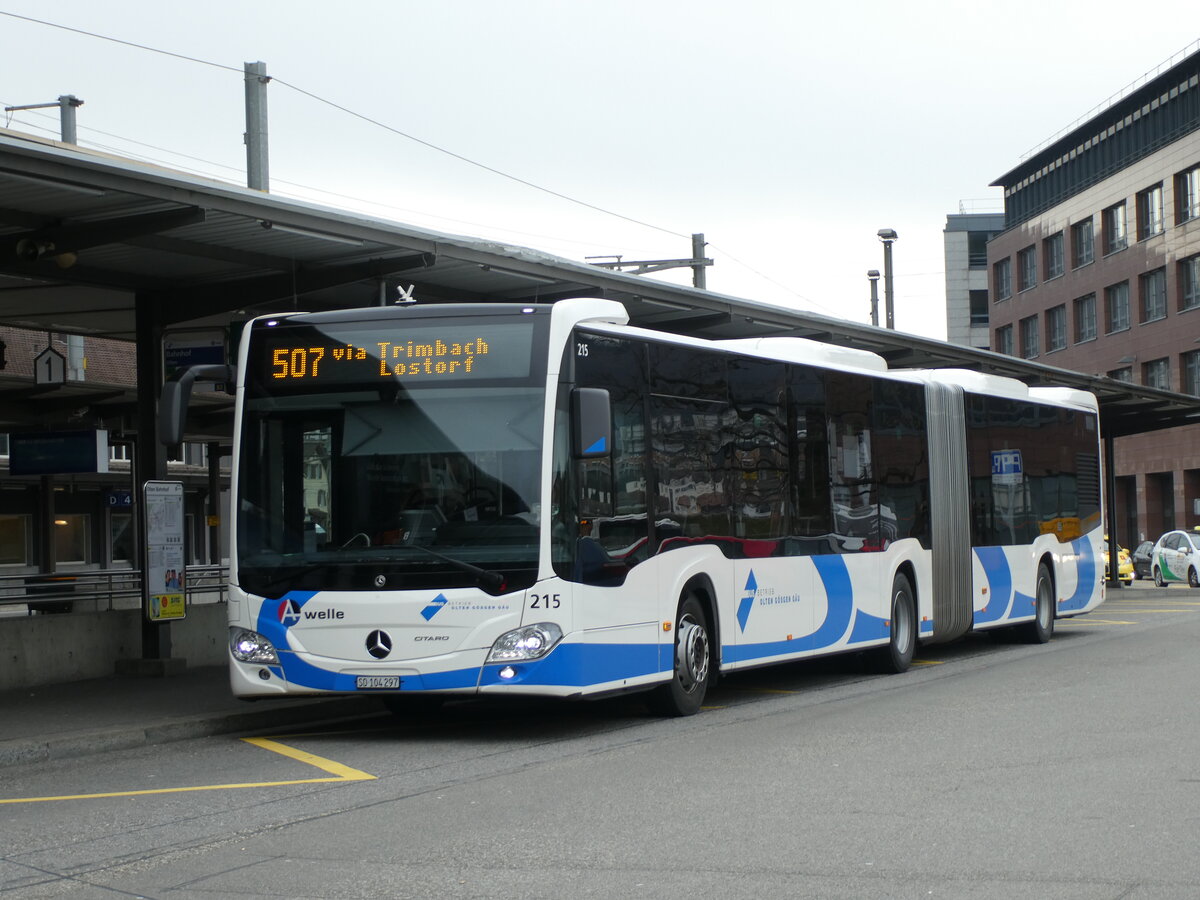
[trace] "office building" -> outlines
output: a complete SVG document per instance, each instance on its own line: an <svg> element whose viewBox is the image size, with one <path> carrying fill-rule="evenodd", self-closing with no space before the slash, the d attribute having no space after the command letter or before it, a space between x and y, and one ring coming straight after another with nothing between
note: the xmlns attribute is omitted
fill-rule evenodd
<svg viewBox="0 0 1200 900"><path fill-rule="evenodd" d="M988 243L987 258L990 279L989 326L993 350L1055 366L1200 396L1200 52L1192 52L1169 62L1125 90L1101 110L1063 132L993 182L1004 191L1004 230ZM1200 427L1184 427L1125 438L1116 441L1116 503L1119 541L1129 547L1173 528L1200 525Z"/></svg>

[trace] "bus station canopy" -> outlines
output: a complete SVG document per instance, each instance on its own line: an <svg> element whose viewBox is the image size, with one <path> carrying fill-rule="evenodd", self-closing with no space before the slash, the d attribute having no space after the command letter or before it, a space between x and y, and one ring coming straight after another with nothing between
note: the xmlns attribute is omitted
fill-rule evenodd
<svg viewBox="0 0 1200 900"><path fill-rule="evenodd" d="M6 130L0 128L0 326L135 341L140 316L150 316L162 330L223 329L259 314L389 304L410 288L419 303L499 301L541 304L569 297L598 296L623 302L634 325L712 339L794 335L876 352L893 368L962 368L1016 378L1028 384L1075 387L1098 395L1103 429L1109 438L1200 422L1200 398L1132 384L872 326L658 281L503 243L442 233L302 202ZM52 425L47 416L131 416L137 410L133 388L84 381L48 386L0 371L0 428ZM230 397L216 394L202 401L213 405L209 419L230 424Z"/></svg>

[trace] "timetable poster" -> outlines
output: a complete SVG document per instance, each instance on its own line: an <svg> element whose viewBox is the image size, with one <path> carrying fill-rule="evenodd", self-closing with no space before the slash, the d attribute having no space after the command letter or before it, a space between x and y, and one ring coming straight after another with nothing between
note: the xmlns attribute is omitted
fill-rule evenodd
<svg viewBox="0 0 1200 900"><path fill-rule="evenodd" d="M152 621L164 621L182 619L186 616L184 549L184 493L182 482L147 481L143 490L143 508L146 519L146 545L144 558L146 562L147 578L146 615Z"/></svg>

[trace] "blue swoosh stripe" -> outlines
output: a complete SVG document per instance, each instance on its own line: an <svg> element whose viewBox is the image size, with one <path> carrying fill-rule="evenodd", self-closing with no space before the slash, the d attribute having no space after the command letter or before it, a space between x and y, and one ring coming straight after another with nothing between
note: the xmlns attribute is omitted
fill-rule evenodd
<svg viewBox="0 0 1200 900"><path fill-rule="evenodd" d="M1077 577L1077 585L1075 593L1058 606L1060 611L1071 611L1084 608L1092 597L1097 585L1097 560L1090 540L1085 536L1072 542L1071 546L1076 555Z"/></svg>
<svg viewBox="0 0 1200 900"><path fill-rule="evenodd" d="M544 660L484 665L480 678L480 686L504 684L583 687L673 671L672 644L613 644L570 643L558 645ZM499 671L510 666L515 672L514 678L499 678Z"/></svg>

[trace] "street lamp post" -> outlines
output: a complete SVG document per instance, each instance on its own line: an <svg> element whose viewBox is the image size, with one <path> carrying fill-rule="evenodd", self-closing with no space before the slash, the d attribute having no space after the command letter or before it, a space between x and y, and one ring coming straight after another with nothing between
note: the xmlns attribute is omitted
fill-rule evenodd
<svg viewBox="0 0 1200 900"><path fill-rule="evenodd" d="M892 243L899 238L894 229L885 228L879 230L877 234L884 245L884 281L886 328L895 330L894 311L893 268L892 263Z"/></svg>
<svg viewBox="0 0 1200 900"><path fill-rule="evenodd" d="M871 324L876 327L879 325L878 304L878 281L880 274L878 270L871 269L866 273L870 283L871 292L870 307Z"/></svg>

